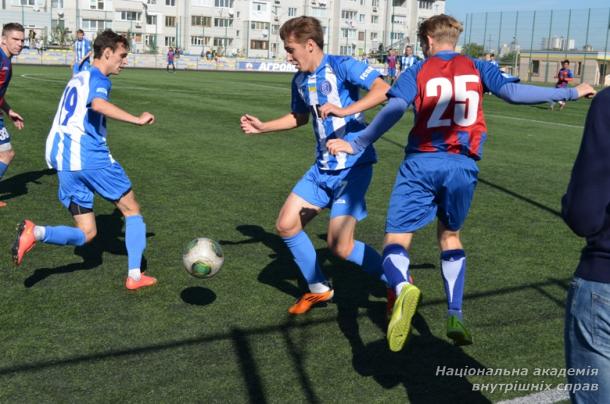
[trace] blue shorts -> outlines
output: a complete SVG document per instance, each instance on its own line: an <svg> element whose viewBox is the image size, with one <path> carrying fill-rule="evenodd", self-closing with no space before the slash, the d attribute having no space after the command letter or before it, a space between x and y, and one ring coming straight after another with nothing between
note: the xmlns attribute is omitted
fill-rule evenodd
<svg viewBox="0 0 610 404"><path fill-rule="evenodd" d="M11 137L8 131L4 126L4 121L2 117L2 113L0 111L0 152L5 151L11 150L12 148L10 141L11 141Z"/></svg>
<svg viewBox="0 0 610 404"><path fill-rule="evenodd" d="M389 68L388 67L387 72L388 77L395 77L396 75L396 69L394 68Z"/></svg>
<svg viewBox="0 0 610 404"><path fill-rule="evenodd" d="M111 165L101 169L93 169L77 171L58 171L59 186L58 197L62 204L68 208L72 202L82 207L93 209L94 192L106 199L112 202L117 201L131 190L132 185L123 168L117 161Z"/></svg>
<svg viewBox="0 0 610 404"><path fill-rule="evenodd" d="M320 170L318 166L314 164L294 187L292 191L309 203L321 208L330 208L330 218L348 215L359 221L367 217L365 195L372 178L373 168L371 164L360 165L348 169L332 171Z"/></svg>
<svg viewBox="0 0 610 404"><path fill-rule="evenodd" d="M411 233L425 226L437 217L450 231L456 231L461 228L469 211L477 181L479 170L474 160L464 155L445 153L419 153L409 155L403 162L399 170L390 199L386 224L386 233Z"/></svg>

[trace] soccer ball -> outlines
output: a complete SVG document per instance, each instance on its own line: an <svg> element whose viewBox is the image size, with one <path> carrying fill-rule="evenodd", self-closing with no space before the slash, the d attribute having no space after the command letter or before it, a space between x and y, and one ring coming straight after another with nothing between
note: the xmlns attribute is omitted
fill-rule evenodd
<svg viewBox="0 0 610 404"><path fill-rule="evenodd" d="M183 256L183 264L187 272L193 276L199 278L209 278L215 275L220 269L224 261L224 255L221 247L216 241L206 238L196 238L187 244Z"/></svg>

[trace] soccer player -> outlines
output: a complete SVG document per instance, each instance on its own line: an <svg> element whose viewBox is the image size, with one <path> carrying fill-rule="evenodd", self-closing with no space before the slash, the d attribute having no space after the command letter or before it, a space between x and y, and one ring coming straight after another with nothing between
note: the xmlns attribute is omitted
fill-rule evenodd
<svg viewBox="0 0 610 404"><path fill-rule="evenodd" d="M328 55L323 53L324 35L320 22L316 18L303 16L291 19L283 24L280 31L288 61L298 69L292 80L291 112L279 118L264 122L251 115L243 115L240 120L242 131L248 135L292 129L307 124L311 116L314 134L317 140L316 161L292 190L281 209L276 224L276 229L285 242L310 289L288 311L292 314L302 314L308 311L314 304L330 300L334 292L320 268L312 242L303 229L323 208L330 208L330 220L327 239L329 247L335 255L361 266L367 272L378 277L382 276L381 257L374 249L360 241L354 239L356 224L367 216L365 194L372 177L372 164L376 162L375 149L368 147L353 155L342 153L331 156L326 148L326 140L334 138L341 138L366 126L363 114L351 112L352 108L366 109L383 101L389 87L375 69L350 57ZM359 88L369 89L368 94L359 100Z"/></svg>
<svg viewBox="0 0 610 404"><path fill-rule="evenodd" d="M454 50L463 26L456 20L448 15L437 15L423 22L419 27L418 36L427 59L403 73L387 94L389 101L366 129L339 139L331 139L326 143L330 153L358 153L377 139L397 122L410 105L414 104L415 120L409 135L405 159L401 165L391 196L386 224L382 265L389 284L395 289L397 297L388 327L388 340L391 351L399 351L404 345L410 332L411 319L417 308L422 293L410 280L408 252L415 232L437 218L441 271L448 303L447 335L458 345L472 344L472 337L463 320L462 305L466 267L466 256L460 238L460 232L471 204L479 170L475 162L481 158L483 144L487 136L487 130L482 111L483 92L487 89L507 102L528 104L577 98L596 93L590 85L584 84L572 89L564 88L559 89L520 85L515 83L518 79L505 76L492 64L458 54Z"/></svg>
<svg viewBox="0 0 610 404"><path fill-rule="evenodd" d="M558 72L557 77L558 80L555 87L558 88L564 88L568 87L569 82L573 80L574 75L571 69L569 69L570 61L566 59L567 60L561 61L562 67ZM560 106L560 111L565 107L566 103L563 101L557 101ZM551 103L550 107L553 111L555 103Z"/></svg>
<svg viewBox="0 0 610 404"><path fill-rule="evenodd" d="M387 71L387 78L390 84L393 84L396 77L397 56L395 51L393 49L389 49L387 59L386 57Z"/></svg>
<svg viewBox="0 0 610 404"><path fill-rule="evenodd" d="M79 72L89 70L90 66L90 57L92 52L91 45L91 41L84 37L84 31L80 28L77 32L77 38L74 42L74 48L75 58L73 66L73 75L75 75Z"/></svg>
<svg viewBox="0 0 610 404"><path fill-rule="evenodd" d="M92 69L76 74L68 83L61 98L46 144L46 156L47 164L58 171L59 188L58 195L61 202L72 214L76 227L60 226L38 226L26 219L19 224L16 239L12 247L13 261L20 266L24 256L39 241L47 244L81 246L94 238L97 231L93 206L94 192L114 203L124 216L126 224L125 241L128 257L128 275L125 285L129 290L154 285L157 280L140 272L142 254L146 246L146 227L128 177L120 164L114 160L106 143L106 117L138 125L154 124L155 117L146 111L136 117L109 102L111 86L110 75L119 73L126 66L129 46L127 39L108 29L97 36L93 44L94 58Z"/></svg>
<svg viewBox="0 0 610 404"><path fill-rule="evenodd" d="M24 120L18 113L14 111L4 97L11 79L12 71L12 65L11 60L12 56L19 55L24 45L24 28L21 24L15 23L8 23L3 26L0 44L0 145L0 181L8 168L15 155L14 151L11 144L11 137L4 124L3 114L5 114L10 118L17 129L21 130L24 126ZM6 203L0 200L0 208L5 207Z"/></svg>
<svg viewBox="0 0 610 404"><path fill-rule="evenodd" d="M173 48L171 47L170 47L167 53L167 64L166 68L169 73L169 68L171 64L173 71L174 73L175 71L175 53Z"/></svg>
<svg viewBox="0 0 610 404"><path fill-rule="evenodd" d="M419 57L413 54L413 50L412 46L408 45L405 49L404 55L400 57L399 62L399 69L401 73L415 64L419 61Z"/></svg>

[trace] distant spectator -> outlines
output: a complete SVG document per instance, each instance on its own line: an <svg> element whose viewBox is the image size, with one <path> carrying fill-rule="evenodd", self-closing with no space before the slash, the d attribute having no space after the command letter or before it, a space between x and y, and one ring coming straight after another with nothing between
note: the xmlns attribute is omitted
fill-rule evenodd
<svg viewBox="0 0 610 404"><path fill-rule="evenodd" d="M175 66L175 60L176 54L173 48L174 47L169 47L167 54L167 64L166 69L168 73L170 67L171 65L174 73L176 69Z"/></svg>
<svg viewBox="0 0 610 404"><path fill-rule="evenodd" d="M566 59L567 60L561 61L562 67L558 72L556 76L558 80L555 86L557 88L564 88L568 87L569 82L573 80L574 75L571 69L569 69L570 61ZM565 101L559 101L558 103L560 106L559 110L563 110L566 104ZM550 107L552 111L554 109L555 103L551 103Z"/></svg>

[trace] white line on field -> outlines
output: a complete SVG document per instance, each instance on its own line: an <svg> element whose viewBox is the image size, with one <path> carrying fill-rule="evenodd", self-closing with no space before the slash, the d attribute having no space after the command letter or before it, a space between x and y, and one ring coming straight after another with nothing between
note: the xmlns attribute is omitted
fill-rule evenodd
<svg viewBox="0 0 610 404"><path fill-rule="evenodd" d="M548 125L552 125L568 127L572 128L583 129L583 125L575 125L563 123L547 121L537 120L525 118L521 118L517 117L501 115L491 114L485 113L485 116L488 117L506 119L516 120L530 122L538 123Z"/></svg>
<svg viewBox="0 0 610 404"><path fill-rule="evenodd" d="M529 395L509 400L500 401L496 404L528 404L532 403L541 404L551 404L562 401L569 400L569 396L568 392L560 390L549 390Z"/></svg>

